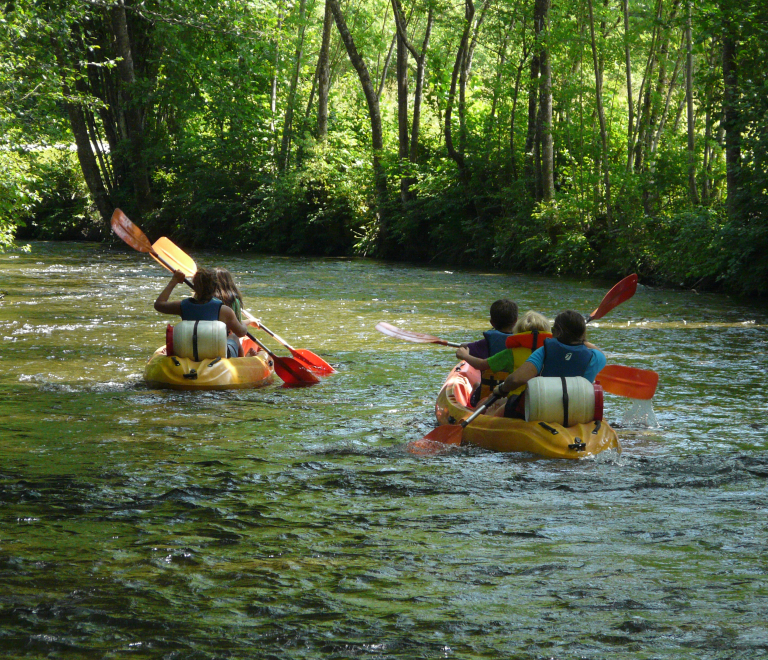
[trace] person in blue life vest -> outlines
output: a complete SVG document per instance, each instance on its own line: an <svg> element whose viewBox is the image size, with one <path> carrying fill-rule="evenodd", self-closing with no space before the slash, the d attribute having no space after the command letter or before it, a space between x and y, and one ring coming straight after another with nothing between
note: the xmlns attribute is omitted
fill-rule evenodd
<svg viewBox="0 0 768 660"><path fill-rule="evenodd" d="M474 342L461 344L461 347L466 349L470 355L483 359L487 358L505 349L505 339L513 334L518 315L518 307L516 303L507 299L498 299L490 306L490 319L491 329L483 332L483 339Z"/></svg>
<svg viewBox="0 0 768 660"><path fill-rule="evenodd" d="M178 301L168 301L174 288L180 283L185 281L185 274L179 270L175 271L169 283L157 298L154 304L154 309L158 312L180 316L182 320L192 320L221 321L226 325L228 333L227 342L227 358L244 357L243 349L237 337L245 337L248 331L247 326L239 321L233 309L223 304L223 302L214 296L217 284L215 273L211 269L202 268L197 270L193 277L192 282L194 290L194 296Z"/></svg>
<svg viewBox="0 0 768 660"><path fill-rule="evenodd" d="M592 383L606 364L606 357L597 347L586 341L586 323L584 317L575 310L565 310L556 316L552 330L553 338L545 340L544 346L534 351L526 361L501 383L494 388L493 393L504 398L536 376L550 376L559 377L582 376Z"/></svg>
<svg viewBox="0 0 768 660"><path fill-rule="evenodd" d="M470 399L470 406L475 407L480 400L486 398L497 384L503 381L526 361L536 349L542 346L545 340L552 337L550 323L545 316L534 311L528 311L516 321L511 337L507 338L504 349L485 359L472 356L466 348L460 347L455 356L481 372L481 383L475 388ZM522 415L522 400L521 396L525 389L524 385L511 393L507 401L488 409L485 414L496 414L498 409L508 405L508 410L504 414L509 417L518 417Z"/></svg>

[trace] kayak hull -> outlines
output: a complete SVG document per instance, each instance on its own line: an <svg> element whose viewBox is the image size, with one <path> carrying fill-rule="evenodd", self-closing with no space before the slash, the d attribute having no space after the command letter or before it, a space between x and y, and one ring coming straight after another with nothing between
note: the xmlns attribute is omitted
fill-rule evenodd
<svg viewBox="0 0 768 660"><path fill-rule="evenodd" d="M527 452L549 458L580 459L592 457L605 450L613 450L620 453L621 449L616 432L605 421L597 421L565 427L556 423L528 422L524 420L484 415L480 415L465 428L462 434L462 444L471 444L499 452ZM439 425L456 424L470 416L474 410L467 405L473 389L480 380L480 373L465 362L461 362L451 371L439 393L436 404L436 416Z"/></svg>
<svg viewBox="0 0 768 660"><path fill-rule="evenodd" d="M151 387L181 390L219 390L257 388L272 383L274 372L272 359L262 350L254 356L228 359L216 358L197 361L187 358L166 355L164 345L156 351L146 364L144 371L144 379ZM246 352L249 347L247 338L243 343Z"/></svg>

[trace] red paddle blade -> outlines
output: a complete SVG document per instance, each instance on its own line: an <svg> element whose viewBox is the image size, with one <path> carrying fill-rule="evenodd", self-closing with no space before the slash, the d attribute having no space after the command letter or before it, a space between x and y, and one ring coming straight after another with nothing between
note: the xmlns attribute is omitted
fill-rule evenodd
<svg viewBox="0 0 768 660"><path fill-rule="evenodd" d="M374 327L380 332L389 336L417 343L433 343L445 345L450 345L446 340L427 334L404 330L385 322L380 322Z"/></svg>
<svg viewBox="0 0 768 660"><path fill-rule="evenodd" d="M139 251L152 253L153 249L149 240L143 232L119 209L114 210L111 220L112 231L129 245Z"/></svg>
<svg viewBox="0 0 768 660"><path fill-rule="evenodd" d="M328 375L336 371L333 367L317 355L307 349L291 349L291 352L294 357L307 368L318 375Z"/></svg>
<svg viewBox="0 0 768 660"><path fill-rule="evenodd" d="M321 379L292 358L272 356L273 358L275 371L284 382L285 386L308 385L318 383Z"/></svg>
<svg viewBox="0 0 768 660"><path fill-rule="evenodd" d="M589 316L587 322L601 318L607 313L623 302L632 297L636 291L638 278L636 274L632 274L619 282L608 292L597 309Z"/></svg>
<svg viewBox="0 0 768 660"><path fill-rule="evenodd" d="M597 379L605 391L620 396L636 399L651 399L654 395L657 387L659 376L654 371L618 365L608 365L598 374Z"/></svg>
<svg viewBox="0 0 768 660"><path fill-rule="evenodd" d="M427 440L435 442L440 442L445 444L460 445L463 431L463 427L459 425L443 425L437 427L425 436L424 436L423 440Z"/></svg>

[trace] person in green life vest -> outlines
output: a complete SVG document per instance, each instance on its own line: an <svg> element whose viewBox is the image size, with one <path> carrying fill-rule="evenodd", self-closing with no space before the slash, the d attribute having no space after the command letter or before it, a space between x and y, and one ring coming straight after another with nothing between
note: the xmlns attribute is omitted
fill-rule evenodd
<svg viewBox="0 0 768 660"><path fill-rule="evenodd" d="M511 335L518 317L518 307L516 303L507 299L499 299L490 306L490 319L491 329L483 332L483 339L474 342L462 344L462 348L466 348L470 355L480 358L486 358L504 349L506 338Z"/></svg>
<svg viewBox="0 0 768 660"><path fill-rule="evenodd" d="M545 339L551 339L550 324L546 317L536 311L528 311L516 322L511 336L506 339L506 348L485 359L474 357L464 348L459 348L456 353L457 358L462 359L481 372L481 382L472 395L470 403L474 406L482 399L486 398L497 384L503 381L529 358L533 351L542 346ZM500 408L504 408L504 416L519 418L523 416L523 399L521 395L525 389L525 384L513 392L506 402L495 405L487 410L485 414L501 414Z"/></svg>

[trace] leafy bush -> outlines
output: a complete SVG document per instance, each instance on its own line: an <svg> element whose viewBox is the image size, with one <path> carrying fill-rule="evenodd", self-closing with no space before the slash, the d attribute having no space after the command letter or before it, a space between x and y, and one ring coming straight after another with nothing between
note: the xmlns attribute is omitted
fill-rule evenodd
<svg viewBox="0 0 768 660"><path fill-rule="evenodd" d="M23 158L13 151L0 151L0 251L12 246L17 227L25 225L19 217L28 211L37 198L34 188L36 181L36 176L29 171L28 159Z"/></svg>
<svg viewBox="0 0 768 660"><path fill-rule="evenodd" d="M35 200L26 206L25 211L20 216L24 225L18 233L20 237L48 240L100 240L107 234L98 214L94 209L75 154L71 150L51 149L29 152L30 184L31 197Z"/></svg>
<svg viewBox="0 0 768 660"><path fill-rule="evenodd" d="M371 164L366 154L358 151L353 143L324 148L310 140L304 143L304 158L299 168L272 180L269 186L264 186L262 199L250 209L251 216L242 228L237 244L238 248L290 254L335 255L351 254L356 248L365 252L365 247L375 240L370 203Z"/></svg>

